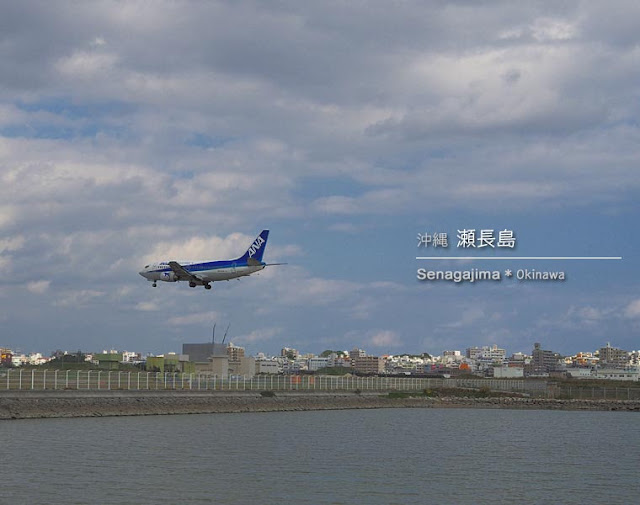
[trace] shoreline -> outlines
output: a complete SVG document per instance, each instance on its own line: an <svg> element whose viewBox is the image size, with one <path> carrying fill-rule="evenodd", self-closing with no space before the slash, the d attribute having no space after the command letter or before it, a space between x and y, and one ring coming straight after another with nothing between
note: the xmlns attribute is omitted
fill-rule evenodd
<svg viewBox="0 0 640 505"><path fill-rule="evenodd" d="M459 397L427 397L391 398L384 392L358 394L329 392L276 392L274 396L264 396L256 392L190 392L176 391L114 392L77 391L10 392L0 393L0 420L58 418L97 417L257 412L280 412L326 410L395 408L468 408L615 411L640 412L640 400L570 400L512 397L479 398Z"/></svg>

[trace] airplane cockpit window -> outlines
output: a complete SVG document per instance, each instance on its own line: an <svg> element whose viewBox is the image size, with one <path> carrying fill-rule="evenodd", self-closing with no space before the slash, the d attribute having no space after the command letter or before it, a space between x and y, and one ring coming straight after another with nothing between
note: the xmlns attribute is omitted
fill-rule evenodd
<svg viewBox="0 0 640 505"><path fill-rule="evenodd" d="M147 265L143 268L148 269L149 267L149 265Z"/></svg>

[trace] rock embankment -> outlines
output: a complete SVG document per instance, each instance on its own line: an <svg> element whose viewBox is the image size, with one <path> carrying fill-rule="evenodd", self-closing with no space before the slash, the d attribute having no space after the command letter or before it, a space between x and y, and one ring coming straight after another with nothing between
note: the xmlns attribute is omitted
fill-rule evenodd
<svg viewBox="0 0 640 505"><path fill-rule="evenodd" d="M507 397L495 398L476 398L454 397L432 398L426 397L392 398L382 394L356 394L352 392L338 393L312 393L278 392L273 396L265 396L255 392L140 392L113 392L46 391L42 392L0 392L0 419L52 418L213 413L265 412L288 411L394 408L482 408L635 411L640 412L640 401L586 400L562 400Z"/></svg>

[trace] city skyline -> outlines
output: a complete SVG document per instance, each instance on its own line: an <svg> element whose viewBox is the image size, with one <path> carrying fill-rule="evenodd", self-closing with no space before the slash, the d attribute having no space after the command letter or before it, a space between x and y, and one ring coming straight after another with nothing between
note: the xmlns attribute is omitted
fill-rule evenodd
<svg viewBox="0 0 640 505"><path fill-rule="evenodd" d="M280 348L279 352L272 354L259 349L245 354L256 357L263 355L267 357L285 356L285 351L290 351L300 357L311 356L320 356L328 351L332 353L342 353L347 355L357 350L367 356L393 357L412 356L422 356L427 355L434 359L440 359L452 353L469 354L469 352L482 354L483 351L499 351L505 358L517 355L532 356L533 352L529 353L522 351L509 351L495 343L491 344L477 344L461 349L444 349L439 352L424 351L419 353L403 352L387 352L371 353L366 349L362 349L356 346L349 349L325 349L318 351L306 349L302 350L286 346ZM15 354L28 355L55 356L60 354L71 355L79 353L88 355L95 354L125 353L139 356L143 358L147 356L155 356L165 354L182 354L179 349L167 349L161 352L153 353L146 353L133 349L116 349L112 348L92 349L79 349L72 351L59 349L43 354L42 350L27 352L17 349L0 346L0 349L14 352ZM603 349L614 349L630 354L638 354L640 349L622 349L607 342L591 350L586 349L576 350L567 354L556 353L560 356L565 358L583 355L597 355ZM246 351L245 346L230 341L228 342L215 344ZM531 346L531 352L538 348L557 353L556 350L535 341ZM185 342L181 344L183 350L185 345L197 346L210 344L214 342Z"/></svg>
<svg viewBox="0 0 640 505"><path fill-rule="evenodd" d="M539 2L523 5L503 1L489 4L403 2L390 9L387 2L309 5L286 1L270 6L250 1L192 3L132 2L18 2L0 6L0 282L0 343L21 350L135 347L156 354L191 339L205 340L214 321L231 322L231 339L274 354L282 341L295 348L359 348L417 353L430 349L465 349L477 341L498 342L515 352L528 350L533 341L564 354L576 348L594 349L608 340L625 349L640 348L640 306L637 220L640 215L638 57L640 7L631 1L606 4ZM177 284L152 287L137 274L150 261L236 258L262 229L272 230L264 261L289 263L240 281L214 282L210 292ZM422 268L435 272L491 270L491 279L460 283L417 272ZM517 279L518 269L563 273L562 280ZM512 257L620 257L615 261L516 259ZM487 257L499 254L508 258L500 261L443 259L447 257ZM504 231L514 247L496 248Z"/></svg>

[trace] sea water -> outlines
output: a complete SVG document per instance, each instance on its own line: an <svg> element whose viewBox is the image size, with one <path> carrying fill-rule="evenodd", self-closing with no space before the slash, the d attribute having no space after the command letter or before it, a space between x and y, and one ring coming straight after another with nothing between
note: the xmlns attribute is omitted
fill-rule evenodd
<svg viewBox="0 0 640 505"><path fill-rule="evenodd" d="M360 410L25 420L0 422L2 449L0 457L0 504L280 504L284 503L327 504L583 504L587 503L630 504L639 501L640 419L638 413L470 409L382 409Z"/></svg>

